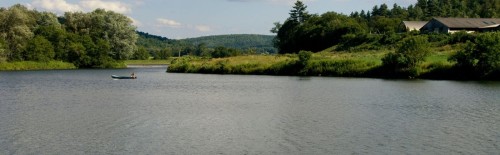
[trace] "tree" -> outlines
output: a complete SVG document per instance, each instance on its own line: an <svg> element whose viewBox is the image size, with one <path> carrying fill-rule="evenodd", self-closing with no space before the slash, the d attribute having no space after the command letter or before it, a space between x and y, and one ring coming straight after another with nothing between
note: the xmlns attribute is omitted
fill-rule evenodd
<svg viewBox="0 0 500 155"><path fill-rule="evenodd" d="M0 62L5 62L7 60L7 56L5 48L5 41L3 41L0 37Z"/></svg>
<svg viewBox="0 0 500 155"><path fill-rule="evenodd" d="M294 22L302 23L306 21L309 17L309 15L307 11L306 12L307 7L302 1L298 0L297 0L294 7L293 8L290 12L290 16L289 20L296 21Z"/></svg>
<svg viewBox="0 0 500 155"><path fill-rule="evenodd" d="M66 61L67 59L66 44L67 46L67 33L61 26L53 25L50 25L46 26L39 26L35 31L35 35L38 36L42 36L46 39L52 44L54 48L55 56L54 58L57 60L61 60Z"/></svg>
<svg viewBox="0 0 500 155"><path fill-rule="evenodd" d="M132 20L125 16L121 14L116 13L112 11L108 11L101 9L97 9L92 12L88 13L82 13L78 12L74 13L65 13L64 24L68 32L75 33L79 35L90 35L93 40L97 42L97 39L104 39L110 43L111 49L108 54L110 56L114 59L119 60L123 60L127 59L131 57L136 48L136 43L138 36L135 30L136 29L132 24Z"/></svg>
<svg viewBox="0 0 500 155"><path fill-rule="evenodd" d="M89 67L91 63L91 59L90 57L86 55L86 50L85 46L78 42L73 42L68 45L68 60L74 64L76 66L80 68L81 67Z"/></svg>
<svg viewBox="0 0 500 155"><path fill-rule="evenodd" d="M172 49L170 48L166 48L159 50L156 54L158 55L154 58L156 59L160 59L164 60L167 59L172 56Z"/></svg>
<svg viewBox="0 0 500 155"><path fill-rule="evenodd" d="M292 20L287 20L280 28L274 41L273 41L276 48L278 48L279 53L293 53L294 50L295 52L295 42L294 38L298 28L298 23Z"/></svg>
<svg viewBox="0 0 500 155"><path fill-rule="evenodd" d="M99 38L103 38L109 42L111 46L111 49L109 55L117 60L123 60L127 59L131 57L136 48L135 44L137 40L138 36L136 33L135 28L132 24L132 20L125 16L111 11L106 11L102 9L98 9L90 13L91 22L92 21L88 27L91 29L90 33L94 40L96 40Z"/></svg>
<svg viewBox="0 0 500 155"><path fill-rule="evenodd" d="M26 49L27 45L27 41L32 39L34 35L31 28L34 28L35 20L30 14L28 9L24 5L17 4L4 11L0 12L0 37L7 42L7 56L8 60L14 61L23 60L22 52Z"/></svg>
<svg viewBox="0 0 500 155"><path fill-rule="evenodd" d="M269 31L272 33L278 33L280 28L282 27L282 24L280 22L276 22L272 24L274 24L274 27Z"/></svg>
<svg viewBox="0 0 500 155"><path fill-rule="evenodd" d="M24 56L25 60L47 62L54 59L55 54L54 49L51 43L46 39L42 36L36 36L36 37L32 39L29 43L25 52L24 51Z"/></svg>
<svg viewBox="0 0 500 155"><path fill-rule="evenodd" d="M427 38L423 36L412 36L402 40L396 51L397 52L389 53L382 59L384 67L394 68L396 72L407 72L410 76L414 76L418 75L416 68L417 65L422 62L429 53L429 43Z"/></svg>
<svg viewBox="0 0 500 155"><path fill-rule="evenodd" d="M150 56L148 52L145 47L141 46L135 51L135 52L133 56L133 59L138 60L145 60L149 59Z"/></svg>
<svg viewBox="0 0 500 155"><path fill-rule="evenodd" d="M279 53L294 53L298 52L297 47L296 49L294 45L295 43L295 34L299 26L311 17L306 10L308 8L307 7L302 1L298 0L293 8L290 12L290 16L282 25L278 23L276 23L274 28L270 30L273 32L277 32L277 35L274 41L273 41L276 48L278 48Z"/></svg>
<svg viewBox="0 0 500 155"><path fill-rule="evenodd" d="M452 55L451 60L456 61L456 66L462 69L475 71L479 76L483 77L487 77L494 74L500 74L500 32L494 32L490 33L479 34L473 42L469 42L466 47L453 56Z"/></svg>

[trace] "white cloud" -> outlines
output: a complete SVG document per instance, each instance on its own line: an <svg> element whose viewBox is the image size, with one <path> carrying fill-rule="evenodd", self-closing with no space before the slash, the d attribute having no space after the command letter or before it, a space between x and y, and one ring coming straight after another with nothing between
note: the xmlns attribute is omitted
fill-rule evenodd
<svg viewBox="0 0 500 155"><path fill-rule="evenodd" d="M85 8L93 10L98 8L102 8L108 10L114 11L118 13L127 13L131 11L131 8L126 4L119 1L112 1L94 0L81 0L79 4Z"/></svg>
<svg viewBox="0 0 500 155"><path fill-rule="evenodd" d="M141 25L143 24L139 21L131 17L127 17L132 20L132 25L136 26L137 27L143 26Z"/></svg>
<svg viewBox="0 0 500 155"><path fill-rule="evenodd" d="M174 27L180 27L182 24L174 20L166 19L162 18L158 18L157 20L156 18L157 23L161 26Z"/></svg>
<svg viewBox="0 0 500 155"><path fill-rule="evenodd" d="M198 25L196 27L195 25L195 29L198 31L203 32L208 32L212 30L211 27L204 25Z"/></svg>
<svg viewBox="0 0 500 155"><path fill-rule="evenodd" d="M112 11L119 13L127 13L131 12L131 8L128 4L117 1L92 0L82 0L77 3L71 4L73 3L70 3L65 0L33 0L33 2L29 5L35 8L41 8L50 11L54 11L60 13L66 12L87 11L92 11L96 9L100 8Z"/></svg>
<svg viewBox="0 0 500 155"><path fill-rule="evenodd" d="M269 2L279 4L291 5L295 3L298 0L228 0L226 1L235 2ZM302 2L308 2L315 1L317 0L302 0Z"/></svg>
<svg viewBox="0 0 500 155"><path fill-rule="evenodd" d="M71 12L80 11L83 9L78 5L69 3L64 0L34 0L31 4L32 7L39 7L48 10L59 12Z"/></svg>

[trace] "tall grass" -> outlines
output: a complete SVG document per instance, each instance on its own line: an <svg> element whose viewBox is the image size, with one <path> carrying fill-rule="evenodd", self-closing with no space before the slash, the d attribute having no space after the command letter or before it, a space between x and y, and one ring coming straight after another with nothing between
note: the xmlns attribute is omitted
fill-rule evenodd
<svg viewBox="0 0 500 155"><path fill-rule="evenodd" d="M384 67L381 60L386 54L394 51L388 50L378 50L376 51L348 52L337 52L326 51L313 54L311 58L304 64L300 62L296 54L279 55L269 55L265 56L261 55L239 56L226 58L219 58L213 59L193 57L184 57L173 61L169 67L167 72L196 73L235 74L294 75L317 76L367 77L405 78L409 76L402 76ZM456 51L451 48L440 48L438 49L432 49L431 55L426 58L416 69L419 74L418 78L451 78L449 72L454 72L453 67L454 63L447 60Z"/></svg>
<svg viewBox="0 0 500 155"><path fill-rule="evenodd" d="M22 61L18 62L0 62L0 70L40 70L59 69L76 69L75 65L74 64L65 62L59 61L39 62L29 61Z"/></svg>

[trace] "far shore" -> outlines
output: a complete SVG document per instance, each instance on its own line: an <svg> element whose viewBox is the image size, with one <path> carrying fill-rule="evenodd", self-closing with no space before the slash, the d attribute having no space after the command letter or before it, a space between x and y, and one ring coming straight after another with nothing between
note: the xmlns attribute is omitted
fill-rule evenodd
<svg viewBox="0 0 500 155"><path fill-rule="evenodd" d="M127 68L165 68L169 66L166 64L127 64Z"/></svg>

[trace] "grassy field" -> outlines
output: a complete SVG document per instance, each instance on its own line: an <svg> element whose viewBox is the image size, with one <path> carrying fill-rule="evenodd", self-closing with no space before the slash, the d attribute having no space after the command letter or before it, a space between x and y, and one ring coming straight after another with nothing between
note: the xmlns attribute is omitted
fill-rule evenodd
<svg viewBox="0 0 500 155"><path fill-rule="evenodd" d="M23 61L19 62L0 62L0 70L8 71L19 70L43 70L62 69L76 69L76 67L71 63L70 63L59 61L39 62L29 61Z"/></svg>
<svg viewBox="0 0 500 155"><path fill-rule="evenodd" d="M169 67L168 72L194 73L236 74L293 75L320 76L366 77L384 76L380 69L382 65L381 59L388 53L394 50L385 50L354 52L333 52L328 50L322 52L314 53L305 66L298 62L298 57L296 54L278 55L254 55L212 59L193 57L184 57L173 61ZM450 48L433 48L431 54L426 58L425 62L421 63L418 69L420 74L424 75L433 76L433 71L449 69L454 65L447 59L456 51Z"/></svg>

